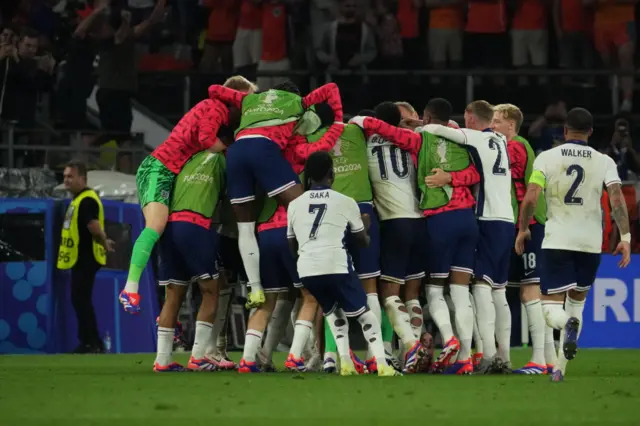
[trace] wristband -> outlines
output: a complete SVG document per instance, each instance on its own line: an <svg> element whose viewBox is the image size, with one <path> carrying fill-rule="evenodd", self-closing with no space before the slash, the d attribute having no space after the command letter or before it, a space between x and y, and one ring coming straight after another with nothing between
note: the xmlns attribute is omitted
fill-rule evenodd
<svg viewBox="0 0 640 426"><path fill-rule="evenodd" d="M630 243L631 239L631 234L629 233L627 233L621 236L621 242L623 242Z"/></svg>

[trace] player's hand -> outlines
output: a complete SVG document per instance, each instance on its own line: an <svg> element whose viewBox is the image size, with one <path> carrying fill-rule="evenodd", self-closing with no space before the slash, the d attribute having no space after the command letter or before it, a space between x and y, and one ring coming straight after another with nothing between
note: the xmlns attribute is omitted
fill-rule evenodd
<svg viewBox="0 0 640 426"><path fill-rule="evenodd" d="M111 239L107 239L105 242L105 250L108 252L115 252L115 242L112 240Z"/></svg>
<svg viewBox="0 0 640 426"><path fill-rule="evenodd" d="M531 239L531 232L528 228L525 230L520 230L517 235L515 243L515 250L518 255L522 255L524 253L525 249L525 242Z"/></svg>
<svg viewBox="0 0 640 426"><path fill-rule="evenodd" d="M413 118L404 118L400 123L399 127L413 130L423 125L423 124L422 120L417 119Z"/></svg>
<svg viewBox="0 0 640 426"><path fill-rule="evenodd" d="M618 244L613 254L614 255L622 254L622 257L618 264L619 268L625 268L629 265L630 261L630 253L631 255L630 243L622 241L618 243Z"/></svg>
<svg viewBox="0 0 640 426"><path fill-rule="evenodd" d="M365 213L361 215L362 220L366 231L367 230L368 230L371 224L371 220L370 215Z"/></svg>
<svg viewBox="0 0 640 426"><path fill-rule="evenodd" d="M452 178L450 173L446 172L439 168L435 168L431 170L433 174L425 178L425 183L428 188L442 187L451 183Z"/></svg>

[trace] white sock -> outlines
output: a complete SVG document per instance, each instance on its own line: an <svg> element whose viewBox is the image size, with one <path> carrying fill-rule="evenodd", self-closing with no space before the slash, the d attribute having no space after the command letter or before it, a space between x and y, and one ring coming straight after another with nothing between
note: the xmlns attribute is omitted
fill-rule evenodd
<svg viewBox="0 0 640 426"><path fill-rule="evenodd" d="M478 330L482 340L483 351L483 358L490 360L496 355L496 329L495 325L496 317L496 313L492 294L492 290L490 286L485 284L476 284L472 286L473 291L473 295L476 307L476 315Z"/></svg>
<svg viewBox="0 0 640 426"><path fill-rule="evenodd" d="M341 309L336 309L334 312L326 317L332 333L336 342L336 346L338 351L338 354L341 360L350 360L347 362L351 362L350 353L349 336L348 338L349 326L347 318Z"/></svg>
<svg viewBox="0 0 640 426"><path fill-rule="evenodd" d="M568 316L577 318L579 321L579 328L577 337L579 338L582 329L583 321L583 313L585 305L585 300L581 301L575 300L568 296L567 296L565 304L565 310Z"/></svg>
<svg viewBox="0 0 640 426"><path fill-rule="evenodd" d="M291 311L293 307L293 303L288 300L282 300L278 299L276 303L267 327L267 331L262 348L262 354L266 356L269 361L271 361L273 351L275 350L285 334L290 318Z"/></svg>
<svg viewBox="0 0 640 426"><path fill-rule="evenodd" d="M368 293L367 296L367 302L368 306L371 311L376 317L379 323L381 323L381 308L379 300L378 295L377 293Z"/></svg>
<svg viewBox="0 0 640 426"><path fill-rule="evenodd" d="M243 353L243 360L250 362L256 362L256 356L263 338L263 332L257 331L258 330L248 329L245 336L245 341Z"/></svg>
<svg viewBox="0 0 640 426"><path fill-rule="evenodd" d="M194 342L192 350L192 357L196 359L200 359L204 357L205 352L207 348L212 341L213 324L208 322L200 321L196 321Z"/></svg>
<svg viewBox="0 0 640 426"><path fill-rule="evenodd" d="M316 334L315 325L312 321L311 324L311 332L310 332L305 346L303 351L303 355L305 359L309 359L315 354L319 354L318 349L316 345L317 338Z"/></svg>
<svg viewBox="0 0 640 426"><path fill-rule="evenodd" d="M301 357L303 349L304 348L311 333L313 328L313 323L309 321L302 320L298 320L295 324L293 341L290 350L290 354L294 356L297 360Z"/></svg>
<svg viewBox="0 0 640 426"><path fill-rule="evenodd" d="M302 298L296 298L295 302L294 302L290 311L290 320L292 325L295 325L300 310L302 306L303 301Z"/></svg>
<svg viewBox="0 0 640 426"><path fill-rule="evenodd" d="M255 222L238 222L238 243L239 249L245 270L252 293L263 290L260 280L259 255L259 249L255 232Z"/></svg>
<svg viewBox="0 0 640 426"><path fill-rule="evenodd" d="M213 326L211 339L205 351L205 355L213 355L217 352L216 347L219 335L221 331L227 324L226 320L228 311L228 305L230 301L231 293L231 289L225 289L220 291L218 301L218 305L216 313L216 318Z"/></svg>
<svg viewBox="0 0 640 426"><path fill-rule="evenodd" d="M558 302L544 301L542 304L543 314L546 322L548 326L554 329L560 330L564 329L569 317L564 309L562 302Z"/></svg>
<svg viewBox="0 0 640 426"><path fill-rule="evenodd" d="M458 336L458 332L456 328L455 311L455 307L451 298L450 294L445 294L444 297L445 300L450 314L450 321L452 325L452 329L455 336Z"/></svg>
<svg viewBox="0 0 640 426"><path fill-rule="evenodd" d="M536 299L525 303L524 305L526 310L531 338L533 351L532 353L531 362L540 365L545 365L545 330L546 326L542 311L542 306L540 300Z"/></svg>
<svg viewBox="0 0 640 426"><path fill-rule="evenodd" d="M457 330L461 348L458 357L458 361L465 361L471 357L471 347L473 331L473 312L470 301L469 292L469 287L465 285L450 284L450 293L452 301L455 307L455 317Z"/></svg>
<svg viewBox="0 0 640 426"><path fill-rule="evenodd" d="M551 365L555 366L557 362L557 356L554 339L554 332L553 334L554 329L545 324L545 340L544 344L545 360L546 365Z"/></svg>
<svg viewBox="0 0 640 426"><path fill-rule="evenodd" d="M385 310L394 329L406 349L411 348L415 343L417 339L415 337L410 324L410 317L402 300L397 296L390 296L384 300L384 304Z"/></svg>
<svg viewBox="0 0 640 426"><path fill-rule="evenodd" d="M506 297L506 289L504 288L492 290L492 294L496 315L495 335L498 346L497 354L504 362L509 363L510 361L510 346L512 322L511 313Z"/></svg>
<svg viewBox="0 0 640 426"><path fill-rule="evenodd" d="M365 340L368 342L369 350L376 359L377 362L386 362L386 356L384 346L382 340L381 328L380 323L372 312L369 310L358 317L358 321L361 325Z"/></svg>
<svg viewBox="0 0 640 426"><path fill-rule="evenodd" d="M475 300L472 294L470 292L470 300L473 312L474 321L473 326L473 340L475 347L476 354L477 353L483 354L483 342L479 330L477 319L477 309L475 304Z"/></svg>
<svg viewBox="0 0 640 426"><path fill-rule="evenodd" d="M125 291L129 293L138 293L139 287L139 282L133 281L127 281L125 285L124 291Z"/></svg>
<svg viewBox="0 0 640 426"><path fill-rule="evenodd" d="M410 325L416 340L419 340L423 332L424 321L423 317L424 313L419 301L418 299L414 299L406 301L405 303L410 319Z"/></svg>
<svg viewBox="0 0 640 426"><path fill-rule="evenodd" d="M442 337L443 343L445 343L454 336L451 321L450 313L444 295L444 289L442 286L434 285L427 285L426 289L428 304L428 309L431 317L438 328Z"/></svg>
<svg viewBox="0 0 640 426"><path fill-rule="evenodd" d="M157 351L157 355L155 361L158 364L162 366L166 366L172 363L173 340L174 336L174 328L158 327Z"/></svg>

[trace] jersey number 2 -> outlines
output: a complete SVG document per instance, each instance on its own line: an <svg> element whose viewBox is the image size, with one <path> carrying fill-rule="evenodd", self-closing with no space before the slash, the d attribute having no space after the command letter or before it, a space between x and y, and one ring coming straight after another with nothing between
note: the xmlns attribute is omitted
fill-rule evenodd
<svg viewBox="0 0 640 426"><path fill-rule="evenodd" d="M320 226L322 222L327 208L327 204L309 204L309 214L316 214L309 234L309 239L316 239L317 233Z"/></svg>
<svg viewBox="0 0 640 426"><path fill-rule="evenodd" d="M583 205L583 198L576 196L578 190L584 181L585 177L585 172L583 167L577 164L573 164L568 167L566 173L567 176L573 176L575 173L575 179L564 198L564 203L567 205Z"/></svg>
<svg viewBox="0 0 640 426"><path fill-rule="evenodd" d="M392 168L396 176L403 179L407 177L409 173L409 160L408 158L409 154L394 146L390 146L390 153ZM381 179L386 181L388 178L388 173L386 168L385 155L382 146L377 146L371 149L372 154L376 154L378 161L380 171ZM400 160L397 158L400 157Z"/></svg>
<svg viewBox="0 0 640 426"><path fill-rule="evenodd" d="M492 171L493 175L506 175L506 169L502 165L502 160L503 154L500 142L499 142L493 138L489 140L489 147L493 150L497 150L497 156L495 161L493 167Z"/></svg>

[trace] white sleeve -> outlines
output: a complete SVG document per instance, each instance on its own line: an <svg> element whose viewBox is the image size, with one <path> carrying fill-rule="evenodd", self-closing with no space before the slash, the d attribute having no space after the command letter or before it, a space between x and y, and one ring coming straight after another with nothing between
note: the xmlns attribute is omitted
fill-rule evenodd
<svg viewBox="0 0 640 426"><path fill-rule="evenodd" d="M544 162L545 155L541 154L535 158L534 162L532 167L533 171L538 171L542 173L546 178L546 173L545 160Z"/></svg>
<svg viewBox="0 0 640 426"><path fill-rule="evenodd" d="M290 239L294 239L296 238L295 233L293 227L293 222L295 211L292 204L290 204L289 207L287 217L287 238Z"/></svg>
<svg viewBox="0 0 640 426"><path fill-rule="evenodd" d="M423 130L427 132L447 139L453 142L458 144L471 145L476 145L473 141L468 138L468 136L470 133L469 129L455 129L448 127L436 124L430 124L423 127Z"/></svg>
<svg viewBox="0 0 640 426"><path fill-rule="evenodd" d="M354 200L349 198L346 203L345 210L345 215L347 219L351 232L352 233L356 233L360 232L364 230L364 224L361 217L360 210L357 204Z"/></svg>
<svg viewBox="0 0 640 426"><path fill-rule="evenodd" d="M616 164L611 157L605 155L605 167L604 182L605 186L607 186L618 183L621 183L621 180L619 176Z"/></svg>

